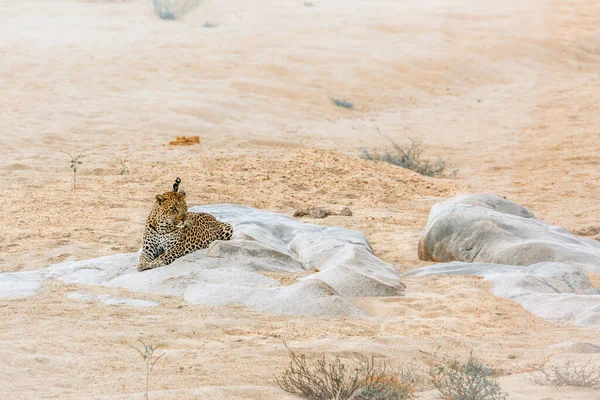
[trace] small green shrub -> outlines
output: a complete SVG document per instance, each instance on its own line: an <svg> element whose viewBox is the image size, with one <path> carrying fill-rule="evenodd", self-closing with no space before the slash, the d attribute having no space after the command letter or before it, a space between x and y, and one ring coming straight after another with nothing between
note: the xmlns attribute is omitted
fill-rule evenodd
<svg viewBox="0 0 600 400"><path fill-rule="evenodd" d="M346 100L339 99L331 97L330 98L330 99L336 106L344 108L350 109L354 108L355 105L352 103Z"/></svg>
<svg viewBox="0 0 600 400"><path fill-rule="evenodd" d="M153 0L154 8L157 14L161 19L172 20L178 18L182 16L200 4L200 0Z"/></svg>
<svg viewBox="0 0 600 400"><path fill-rule="evenodd" d="M91 149L85 149L76 156L75 157L69 153L65 151L59 151L69 156L70 158L70 167L73 171L73 190L77 189L76 188L76 181L77 167L83 163L83 162L79 160L82 158L83 153L90 150Z"/></svg>
<svg viewBox="0 0 600 400"><path fill-rule="evenodd" d="M507 394L502 392L497 380L494 370L486 366L475 358L471 352L466 362L462 363L455 359L445 357L438 361L429 364L431 380L434 386L439 392L442 399L447 400L506 400Z"/></svg>

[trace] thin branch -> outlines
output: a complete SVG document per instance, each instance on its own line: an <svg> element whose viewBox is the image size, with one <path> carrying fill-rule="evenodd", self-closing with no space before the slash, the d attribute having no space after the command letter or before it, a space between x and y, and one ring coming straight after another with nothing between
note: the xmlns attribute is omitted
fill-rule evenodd
<svg viewBox="0 0 600 400"><path fill-rule="evenodd" d="M77 157L75 158L77 159L85 152L91 150L91 148L87 148L89 149L86 149L79 153Z"/></svg>
<svg viewBox="0 0 600 400"><path fill-rule="evenodd" d="M69 153L65 151L58 151L61 153L67 154L73 161L74 157Z"/></svg>
<svg viewBox="0 0 600 400"><path fill-rule="evenodd" d="M165 353L163 353L152 362L151 369L152 370L157 362L158 361L164 356L167 354Z"/></svg>
<svg viewBox="0 0 600 400"><path fill-rule="evenodd" d="M131 345L128 346L130 347L139 353L142 358L144 358L144 353L143 353L138 349L135 347Z"/></svg>

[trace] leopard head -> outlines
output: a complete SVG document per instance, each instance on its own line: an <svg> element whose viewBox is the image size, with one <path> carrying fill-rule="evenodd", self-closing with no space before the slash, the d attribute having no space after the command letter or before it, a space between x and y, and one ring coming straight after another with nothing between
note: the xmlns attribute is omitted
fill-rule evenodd
<svg viewBox="0 0 600 400"><path fill-rule="evenodd" d="M187 207L185 199L185 192L181 191L177 192L172 191L156 195L156 200L147 221L148 224L156 229L160 233L167 233L184 227L187 217Z"/></svg>

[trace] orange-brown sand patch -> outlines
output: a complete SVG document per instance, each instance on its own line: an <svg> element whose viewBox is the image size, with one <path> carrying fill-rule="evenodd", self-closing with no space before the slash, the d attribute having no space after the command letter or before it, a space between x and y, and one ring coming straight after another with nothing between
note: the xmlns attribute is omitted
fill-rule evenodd
<svg viewBox="0 0 600 400"><path fill-rule="evenodd" d="M169 145L176 146L187 146L196 144L200 144L200 140L199 136L177 136L176 140L169 142Z"/></svg>

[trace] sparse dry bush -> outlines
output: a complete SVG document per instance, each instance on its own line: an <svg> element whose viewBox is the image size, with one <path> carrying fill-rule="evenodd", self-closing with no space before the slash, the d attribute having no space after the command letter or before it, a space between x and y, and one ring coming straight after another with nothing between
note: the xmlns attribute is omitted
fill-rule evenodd
<svg viewBox="0 0 600 400"><path fill-rule="evenodd" d="M570 362L561 365L545 366L536 371L531 372L530 380L538 385L552 386L570 386L591 388L596 389L600 389L600 370L599 365L590 361L586 364L579 367L574 365Z"/></svg>
<svg viewBox="0 0 600 400"><path fill-rule="evenodd" d="M506 400L507 394L502 392L498 382L495 370L485 365L475 358L471 352L466 362L460 362L459 360L445 356L440 359L433 359L427 362L433 386L439 391L442 400Z"/></svg>
<svg viewBox="0 0 600 400"><path fill-rule="evenodd" d="M282 390L305 399L317 400L405 400L412 399L415 390L410 371L403 371L399 373L388 372L386 364L376 362L373 357L362 356L351 362L345 363L338 357L329 360L324 354L312 363L308 362L304 354L297 354L288 348L291 360L289 365L282 375L276 378L276 382Z"/></svg>
<svg viewBox="0 0 600 400"><path fill-rule="evenodd" d="M423 157L424 149L423 140L419 137L410 137L408 145L401 145L395 141L383 134L377 129L380 134L391 142L392 150L388 147L384 148L382 152L377 151L377 149L369 150L365 148L360 148L360 157L364 159L387 163L411 170L425 176L445 178L455 176L459 171L455 169L449 171L451 167L446 161L441 158L433 161Z"/></svg>
<svg viewBox="0 0 600 400"><path fill-rule="evenodd" d="M176 19L191 11L191 10L199 5L200 0L153 0L154 8L157 14L161 19L165 19L169 20Z"/></svg>
<svg viewBox="0 0 600 400"><path fill-rule="evenodd" d="M374 376L369 385L362 387L355 391L349 400L406 400L414 398L415 386L413 383L414 379L403 372L399 373L400 374L392 373L384 377Z"/></svg>

